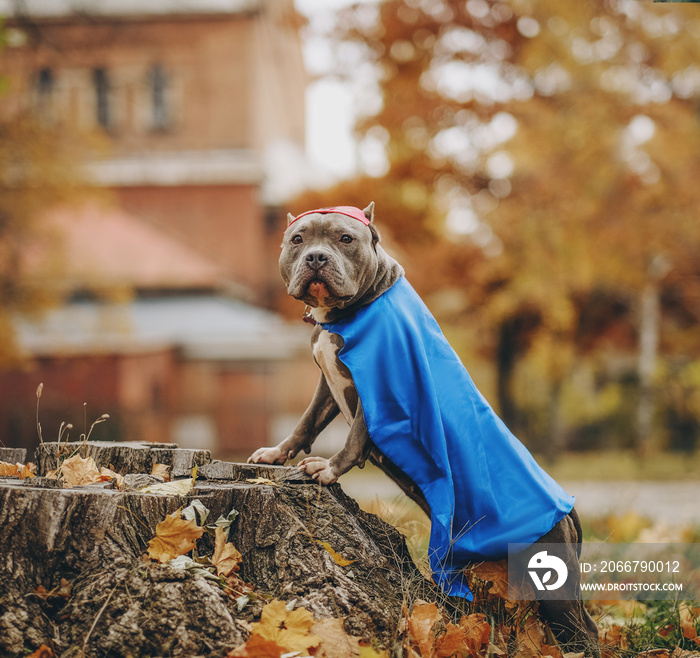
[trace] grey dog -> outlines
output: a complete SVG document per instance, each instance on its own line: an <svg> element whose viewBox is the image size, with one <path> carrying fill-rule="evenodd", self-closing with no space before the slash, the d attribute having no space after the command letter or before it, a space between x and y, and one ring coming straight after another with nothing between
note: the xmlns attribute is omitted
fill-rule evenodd
<svg viewBox="0 0 700 658"><path fill-rule="evenodd" d="M312 336L313 357L321 371L319 383L310 404L290 436L275 447L259 448L247 460L253 463L283 464L303 451L308 454L316 437L338 414L342 414L350 427L347 441L341 450L329 459L311 456L300 461L299 467L323 484L331 484L354 466L362 466L367 459L387 474L430 517L431 510L421 489L380 451L371 439L365 421L362 405L349 370L339 357L344 339L324 329L322 323L336 321L372 303L395 284L405 273L400 264L386 253L380 243L380 236L374 224L374 203L362 211L364 218L331 211L303 213L296 217L289 215L279 262L280 271L289 295L306 303L309 316L317 323ZM565 545L565 560L573 575L567 583L568 600L541 601L541 611L560 642L575 650L593 650L599 639L596 624L584 608L580 598L580 577L578 562L582 533L576 510L572 510L537 542Z"/></svg>

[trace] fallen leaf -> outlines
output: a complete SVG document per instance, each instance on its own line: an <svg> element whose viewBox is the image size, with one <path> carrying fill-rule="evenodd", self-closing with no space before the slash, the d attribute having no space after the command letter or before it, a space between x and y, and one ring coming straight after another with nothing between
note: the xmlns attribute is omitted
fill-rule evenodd
<svg viewBox="0 0 700 658"><path fill-rule="evenodd" d="M100 473L94 460L92 457L83 458L78 453L62 462L60 469L63 476L63 486L67 488L94 483L100 481Z"/></svg>
<svg viewBox="0 0 700 658"><path fill-rule="evenodd" d="M49 646L42 644L36 651L25 657L28 658L54 658L55 654L53 650Z"/></svg>
<svg viewBox="0 0 700 658"><path fill-rule="evenodd" d="M273 486L280 486L276 481L266 478L262 477L252 478L246 479L246 482L257 484L263 484Z"/></svg>
<svg viewBox="0 0 700 658"><path fill-rule="evenodd" d="M152 476L162 477L165 482L169 482L171 478L170 475L170 471L171 467L169 465L158 463L153 465L151 473Z"/></svg>
<svg viewBox="0 0 700 658"><path fill-rule="evenodd" d="M231 525L239 515L238 511L236 509L232 508L225 518L223 515L219 516L214 525L223 529L227 538L229 534Z"/></svg>
<svg viewBox="0 0 700 658"><path fill-rule="evenodd" d="M23 466L18 463L17 466L21 468L19 476L22 479L32 478L36 476L36 465L30 462Z"/></svg>
<svg viewBox="0 0 700 658"><path fill-rule="evenodd" d="M311 632L321 638L320 643L313 653L316 658L359 658L360 654L359 637L350 635L345 632L342 619L334 618L328 618L316 622L312 627Z"/></svg>
<svg viewBox="0 0 700 658"><path fill-rule="evenodd" d="M214 553L211 559L211 563L215 566L219 575L228 576L237 569L243 557L233 544L227 542L226 534L222 527L216 527L215 534L215 548Z"/></svg>
<svg viewBox="0 0 700 658"><path fill-rule="evenodd" d="M389 653L385 650L378 649L370 645L364 643L360 643L359 650L359 658L389 658Z"/></svg>
<svg viewBox="0 0 700 658"><path fill-rule="evenodd" d="M44 586L40 585L34 590L34 594L38 597L45 601L47 601L51 593L50 591L46 590Z"/></svg>
<svg viewBox="0 0 700 658"><path fill-rule="evenodd" d="M435 654L436 658L448 658L456 655L463 656L468 653L465 637L465 629L458 627L451 623L449 623L444 634L437 639L435 643Z"/></svg>
<svg viewBox="0 0 700 658"><path fill-rule="evenodd" d="M302 607L292 611L288 611L284 602L277 600L273 600L262 609L261 621L255 624L252 633L274 642L288 651L299 651L307 654L309 648L317 646L320 642L321 638L309 632L314 623L313 615L307 610Z"/></svg>
<svg viewBox="0 0 700 658"><path fill-rule="evenodd" d="M548 646L546 643L546 635L543 627L536 614L531 614L526 618L522 624L517 626L516 631L517 655L525 657L535 656L550 655L544 653L543 648Z"/></svg>
<svg viewBox="0 0 700 658"><path fill-rule="evenodd" d="M700 645L700 639L698 635L696 624L699 623L693 610L691 610L685 602L680 607L680 628L683 636L687 639L692 640L695 644Z"/></svg>
<svg viewBox="0 0 700 658"><path fill-rule="evenodd" d="M98 481L107 481L113 479L116 481L117 487L121 487L124 481L124 477L112 470L104 467L102 467L99 473L99 477Z"/></svg>
<svg viewBox="0 0 700 658"><path fill-rule="evenodd" d="M195 480L191 478L186 478L177 480L169 482L146 486L138 490L143 493L171 495L178 495L183 496L189 493L194 486Z"/></svg>
<svg viewBox="0 0 700 658"><path fill-rule="evenodd" d="M199 499L195 499L183 510L181 516L185 519L197 521L200 525L204 525L209 515L210 511Z"/></svg>
<svg viewBox="0 0 700 658"><path fill-rule="evenodd" d="M344 567L354 563L357 560L348 560L338 553L332 548L328 542L322 542L318 540L314 540L318 543L328 552L336 563L340 566Z"/></svg>
<svg viewBox="0 0 700 658"><path fill-rule="evenodd" d="M494 596L506 600L508 599L508 567L507 560L494 561L483 562L468 569L468 574L482 581L491 583L488 592Z"/></svg>
<svg viewBox="0 0 700 658"><path fill-rule="evenodd" d="M670 654L669 650L664 648L658 648L645 651L638 654L637 658L669 658Z"/></svg>
<svg viewBox="0 0 700 658"><path fill-rule="evenodd" d="M440 613L434 603L426 603L418 600L414 605L411 615L408 618L408 628L412 638L418 646L420 655L425 658L429 658L434 655L435 636L434 627L437 622L441 619Z"/></svg>
<svg viewBox="0 0 700 658"><path fill-rule="evenodd" d="M488 644L491 632L491 626L486 620L486 615L482 613L471 613L473 614L463 616L460 620L459 627L463 629L465 634L464 639L466 646L473 655L479 655L483 645Z"/></svg>
<svg viewBox="0 0 700 658"><path fill-rule="evenodd" d="M18 465L0 461L0 477L15 477L19 476Z"/></svg>
<svg viewBox="0 0 700 658"><path fill-rule="evenodd" d="M274 642L263 638L259 635L251 634L247 642L226 654L228 658L280 658L285 653L285 649L281 647Z"/></svg>
<svg viewBox="0 0 700 658"><path fill-rule="evenodd" d="M197 539L203 534L204 530L191 520L184 520L180 518L181 507L175 513L166 516L165 520L156 526L156 536L148 543L148 555L154 560L164 563L180 555L187 553L195 547Z"/></svg>

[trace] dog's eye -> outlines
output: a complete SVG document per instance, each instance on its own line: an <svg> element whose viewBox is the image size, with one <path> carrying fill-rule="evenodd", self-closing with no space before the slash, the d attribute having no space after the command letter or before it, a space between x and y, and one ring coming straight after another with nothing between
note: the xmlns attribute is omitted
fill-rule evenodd
<svg viewBox="0 0 700 658"><path fill-rule="evenodd" d="M301 244L303 241L303 239L301 235L297 234L291 238L291 242L294 244Z"/></svg>
<svg viewBox="0 0 700 658"><path fill-rule="evenodd" d="M349 235L346 234L342 236L340 241L343 243L349 244L350 243L353 241L353 238Z"/></svg>

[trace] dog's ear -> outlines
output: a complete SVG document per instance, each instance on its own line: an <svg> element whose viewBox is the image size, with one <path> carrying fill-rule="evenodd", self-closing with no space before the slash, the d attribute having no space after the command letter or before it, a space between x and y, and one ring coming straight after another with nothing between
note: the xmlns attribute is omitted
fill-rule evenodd
<svg viewBox="0 0 700 658"><path fill-rule="evenodd" d="M287 216L287 227L296 219L291 213L288 213Z"/></svg>
<svg viewBox="0 0 700 658"><path fill-rule="evenodd" d="M380 242L381 238L380 234L374 224L370 223L368 227L372 236L372 246L375 247Z"/></svg>
<svg viewBox="0 0 700 658"><path fill-rule="evenodd" d="M371 223L373 222L374 214L374 202L372 201L367 207L363 209L363 212L368 221Z"/></svg>

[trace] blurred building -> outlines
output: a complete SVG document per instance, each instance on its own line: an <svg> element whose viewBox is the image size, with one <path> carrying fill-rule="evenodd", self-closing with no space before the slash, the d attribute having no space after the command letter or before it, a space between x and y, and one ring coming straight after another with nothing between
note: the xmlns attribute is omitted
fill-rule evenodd
<svg viewBox="0 0 700 658"><path fill-rule="evenodd" d="M77 426L72 435L83 431L83 402L87 402L89 419L108 412L113 419L99 429L101 435L130 440L173 440L225 452L243 452L277 438L269 435L310 395L305 384L293 384L300 375L293 360L309 334L286 328L279 316L263 308L280 284L272 244L279 244L278 204L298 190L304 163L304 94L306 82L293 0L0 0L0 15L6 15L7 46L0 56L0 70L9 83L0 112L36 112L43 122L71 133L93 136L86 172L94 186L110 191L107 199L54 210L46 220L58 234L65 257L63 275L72 293L70 303L40 319L18 322L18 338L30 358L22 371L0 373L0 440L14 446L34 425L35 388L44 381L42 422L45 441L53 438L62 419ZM31 257L41 266L41 251Z"/></svg>

